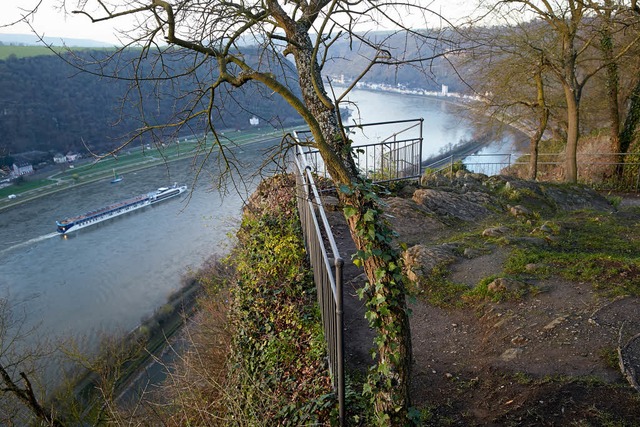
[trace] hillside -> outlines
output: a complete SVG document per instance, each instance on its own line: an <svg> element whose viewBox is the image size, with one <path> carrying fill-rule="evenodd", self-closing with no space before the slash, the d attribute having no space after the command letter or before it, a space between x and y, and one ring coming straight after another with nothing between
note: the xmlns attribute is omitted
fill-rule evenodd
<svg viewBox="0 0 640 427"><path fill-rule="evenodd" d="M490 177L460 172L453 178L426 175L420 183L395 184L384 200L389 221L398 233L397 242L406 243L405 264L410 280L411 333L414 359L411 388L414 419L424 426L635 425L640 416L637 391L631 387L618 366L622 363L628 376L640 367L640 325L637 315L640 305L640 261L638 257L640 198L608 199L586 187L524 181L506 176ZM240 232L238 281L231 280L226 307L234 328L228 329L220 314L220 292L211 293L201 300L201 311L189 334L198 337L199 358L213 357L214 362L197 365L196 381L167 384L163 397L188 389L187 404L174 405L174 416L184 419L199 417L200 425L217 425L216 419L227 417L257 425L315 419L316 425L330 425L338 414L326 412L336 402L320 386L326 379L314 361L298 362L313 356L323 356L306 345L320 346L319 319L307 314L305 326L292 318L301 310L317 310L313 286L304 287L296 281L297 291L289 293L291 280L311 280L298 270L301 252L290 243L300 244L300 227L283 226L282 219L295 219L291 176L267 179L249 200L242 226L258 225ZM332 230L345 263L344 314L348 426L373 426L371 410L361 391L371 359L373 336L364 317L363 302L356 296L365 276L350 261L355 248L336 198L327 190L324 200ZM234 345L218 346L220 330ZM194 373L192 359L177 369ZM225 393L210 379L222 377ZM191 396L199 396L206 405L192 405ZM233 361L225 371L217 360ZM293 342L313 333L316 339ZM302 306L288 303L293 295ZM251 368L234 372L243 364ZM216 409L205 413L201 407Z"/></svg>
<svg viewBox="0 0 640 427"><path fill-rule="evenodd" d="M151 125L180 120L185 116L185 110L193 106L200 110L203 105L193 100L204 91L211 80L201 78L212 70L208 67L201 67L193 75L168 79L170 75L174 76L192 65L193 58L166 54L164 70L157 70L152 61L143 64L142 74L147 80L139 80L139 90L130 91L135 82L131 61L141 53L133 50L121 52L108 68L102 68L98 61L115 52L108 50L82 50L61 52L59 57L54 55L27 57L11 56L0 62L0 156L35 150L47 152L66 152L72 150L83 150L85 144L96 150L109 150L119 145L135 131L145 125ZM256 85L247 85L230 95L223 87L217 99L216 114L211 118L220 129L249 128L249 119L255 115L263 122L286 123L297 120L297 114L280 98L259 90ZM184 128L189 135L204 130L202 121L192 120ZM92 72L82 72L72 63ZM155 136L162 139L165 135L161 132ZM100 74L117 78L99 77Z"/></svg>
<svg viewBox="0 0 640 427"><path fill-rule="evenodd" d="M405 59L408 64L400 65L391 65L377 64L368 72L363 82L395 86L402 85L411 88L418 88L433 91L439 91L443 85L447 85L452 92L463 92L469 89L461 79L460 74L464 75L464 70L454 69L451 56L439 56L448 48L443 45L436 47L427 45L424 40L414 39L401 32L393 35L383 32L372 32L368 36L375 40L384 40L385 45L392 54ZM332 44L330 57L323 68L324 72L334 78L343 78L348 82L359 76L368 64L367 58L375 57L375 50L359 41L344 37ZM440 36L445 40L450 38L447 44L461 42L460 35L446 33ZM432 56L435 58L419 63L411 62L417 58L424 58ZM425 32L429 30L417 30Z"/></svg>
<svg viewBox="0 0 640 427"><path fill-rule="evenodd" d="M625 374L638 384L640 368L640 326L637 315L640 305L640 275L639 242L640 200L636 194L629 199L613 198L615 204L587 187L530 182L504 176L490 177L460 171L453 179L431 174L423 177L421 185L398 185L385 201L389 221L398 234L397 241L408 245L403 257L410 282L411 329L414 361L412 380L412 403L420 412L423 425L509 425L528 426L551 425L634 425L640 416L637 391L630 386L620 368L624 364ZM345 338L348 370L357 377L372 363L369 351L374 339L365 322L363 303L355 296L364 278L349 261L345 269ZM349 260L354 248L340 208L328 213L344 259ZM335 208L335 200L328 196L324 201Z"/></svg>

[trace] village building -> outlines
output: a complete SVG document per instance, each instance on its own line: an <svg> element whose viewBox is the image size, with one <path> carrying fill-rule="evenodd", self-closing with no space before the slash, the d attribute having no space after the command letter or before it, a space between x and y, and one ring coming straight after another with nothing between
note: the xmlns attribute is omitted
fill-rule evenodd
<svg viewBox="0 0 640 427"><path fill-rule="evenodd" d="M25 162L22 162L18 163L13 163L12 167L13 171L13 175L16 177L33 174L34 170L32 164Z"/></svg>

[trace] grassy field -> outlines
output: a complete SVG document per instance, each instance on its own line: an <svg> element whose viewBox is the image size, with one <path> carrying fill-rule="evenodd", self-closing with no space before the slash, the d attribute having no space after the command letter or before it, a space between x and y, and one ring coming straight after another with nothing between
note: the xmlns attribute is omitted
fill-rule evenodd
<svg viewBox="0 0 640 427"><path fill-rule="evenodd" d="M0 45L0 60L5 60L13 55L18 58L32 57L46 55L53 55L55 52L48 48L44 46L26 46L4 45ZM63 48L58 47L53 49L57 51L63 50Z"/></svg>
<svg viewBox="0 0 640 427"><path fill-rule="evenodd" d="M212 141L203 141L194 137L181 139L165 146L154 146L127 148L114 155L92 161L87 159L57 172L53 172L45 177L26 177L21 183L0 189L0 209L73 186L92 182L113 176L114 170L119 174L126 173L172 161L188 158L192 158L211 149ZM280 137L296 128L290 128L282 130L261 129L242 131L228 131L221 135L222 143L228 147L244 145ZM15 199L9 199L8 195L17 195Z"/></svg>
<svg viewBox="0 0 640 427"><path fill-rule="evenodd" d="M54 46L50 48L45 46L32 46L10 45L0 45L0 60L5 60L13 55L17 58L23 58L47 55L52 55L70 50L76 51L89 50L114 50L110 47L105 48L99 47L70 47Z"/></svg>

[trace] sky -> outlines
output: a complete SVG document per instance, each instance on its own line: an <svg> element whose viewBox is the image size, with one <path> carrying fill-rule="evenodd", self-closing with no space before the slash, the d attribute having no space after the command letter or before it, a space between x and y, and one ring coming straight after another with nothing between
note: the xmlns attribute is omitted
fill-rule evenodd
<svg viewBox="0 0 640 427"><path fill-rule="evenodd" d="M88 39L110 43L118 44L118 38L114 23L121 28L126 28L127 24L131 24L131 20L121 19L117 21L92 24L87 16L68 13L66 14L54 6L60 4L62 0L43 0L37 13L29 19L32 28L24 23L6 26L19 20L21 16L25 15L26 11L38 4L39 0L0 0L2 8L2 14L0 18L0 33L23 34L33 34L33 28L40 36L68 38ZM68 8L72 7L78 2L75 0L67 0Z"/></svg>
<svg viewBox="0 0 640 427"><path fill-rule="evenodd" d="M7 26L17 21L29 10L39 3L39 0L0 0L2 13L0 17L0 33L25 34L33 34L34 28L40 36L67 38L88 39L109 43L118 44L118 29L132 28L133 23L132 19L125 17L101 23L92 24L87 16L67 13L55 8L61 4L64 0L41 0L41 6L37 13L29 19L32 28L23 23ZM464 4L468 5L474 1L452 0L414 0L428 5L432 10L441 11L445 15L454 18L461 13ZM78 0L66 0L68 11L76 4Z"/></svg>

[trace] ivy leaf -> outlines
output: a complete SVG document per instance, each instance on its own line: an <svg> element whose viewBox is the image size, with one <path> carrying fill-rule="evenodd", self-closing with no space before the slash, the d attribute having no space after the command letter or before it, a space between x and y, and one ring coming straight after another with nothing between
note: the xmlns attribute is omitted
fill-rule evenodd
<svg viewBox="0 0 640 427"><path fill-rule="evenodd" d="M375 219L375 215L376 211L372 209L368 209L365 213L363 219L366 222L373 222Z"/></svg>
<svg viewBox="0 0 640 427"><path fill-rule="evenodd" d="M345 206L344 209L344 213L347 220L356 214L357 214L357 210L355 207L351 206Z"/></svg>
<svg viewBox="0 0 640 427"><path fill-rule="evenodd" d="M339 188L341 193L345 194L346 195L351 195L353 194L353 190L347 185L345 184L341 184Z"/></svg>
<svg viewBox="0 0 640 427"><path fill-rule="evenodd" d="M367 395L372 393L372 389L370 384L369 383L365 383L364 385L363 383L363 394Z"/></svg>

